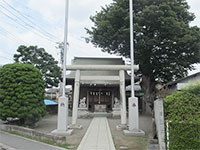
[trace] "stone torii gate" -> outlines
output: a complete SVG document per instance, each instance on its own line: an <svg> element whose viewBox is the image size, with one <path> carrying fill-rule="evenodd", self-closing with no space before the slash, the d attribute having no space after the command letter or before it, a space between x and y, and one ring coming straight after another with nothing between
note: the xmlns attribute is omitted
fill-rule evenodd
<svg viewBox="0 0 200 150"><path fill-rule="evenodd" d="M125 71L131 70L131 66L129 65L67 65L67 70L70 70L75 71L74 93L72 117L72 126L76 126L77 122L78 106L79 101L80 85L81 82L90 81L106 81L104 82L114 81L118 82L120 86L120 99L122 103L121 110L121 123L122 125L126 125L127 123L126 106L126 102L125 83ZM119 71L119 75L117 76L85 76L81 75L81 71ZM136 72L139 68L139 66L138 65L134 65L134 69Z"/></svg>

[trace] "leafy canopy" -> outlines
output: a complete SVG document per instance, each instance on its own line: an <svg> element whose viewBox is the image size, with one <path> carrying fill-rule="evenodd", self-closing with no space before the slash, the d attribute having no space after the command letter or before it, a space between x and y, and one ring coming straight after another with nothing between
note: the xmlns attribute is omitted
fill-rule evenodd
<svg viewBox="0 0 200 150"><path fill-rule="evenodd" d="M19 62L27 64L31 64L37 68L38 68L41 73L42 73L44 81L45 81L45 87L48 88L55 86L58 86L59 81L61 78L61 71L57 61L53 58L53 56L47 53L44 48L39 48L36 46L29 46L29 47L21 45L22 46L19 46L17 50L17 54L14 55L14 60L15 62Z"/></svg>
<svg viewBox="0 0 200 150"><path fill-rule="evenodd" d="M44 95L45 90L44 89L44 82L42 78L42 76L38 69L29 64L23 64L16 63L12 64L5 65L1 68L0 69L0 119L5 120L9 118L19 118L21 124L31 125L36 122L45 114Z"/></svg>
<svg viewBox="0 0 200 150"><path fill-rule="evenodd" d="M193 68L192 64L200 63L200 29L197 27L190 27L189 23L195 19L194 15L188 11L189 7L185 0L134 0L134 24L135 62L140 64L140 72L144 75L148 77L153 81L157 80L166 82L185 76L188 70L194 69ZM103 51L113 54L118 54L126 57L130 57L129 26L129 0L113 0L113 3L105 7L90 18L94 25L91 29L86 29L92 43L96 46L102 48Z"/></svg>

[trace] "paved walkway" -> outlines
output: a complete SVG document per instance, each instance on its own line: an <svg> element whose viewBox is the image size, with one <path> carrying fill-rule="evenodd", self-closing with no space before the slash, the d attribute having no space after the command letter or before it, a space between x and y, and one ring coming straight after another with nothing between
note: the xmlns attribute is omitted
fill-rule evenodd
<svg viewBox="0 0 200 150"><path fill-rule="evenodd" d="M111 134L107 119L106 117L94 117L88 129L79 146L77 150L115 150L115 149Z"/></svg>

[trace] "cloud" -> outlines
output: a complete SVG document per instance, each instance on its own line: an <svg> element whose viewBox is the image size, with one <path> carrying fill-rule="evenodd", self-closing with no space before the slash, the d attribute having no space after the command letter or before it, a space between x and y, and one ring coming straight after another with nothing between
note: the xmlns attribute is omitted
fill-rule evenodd
<svg viewBox="0 0 200 150"><path fill-rule="evenodd" d="M68 37L68 41L70 45L67 54L67 62L69 65L74 56L108 56L108 53L103 53L100 49L96 48L91 44L86 44L82 38L80 37L87 36L84 27L90 28L92 24L89 18L91 15L95 15L95 12L101 10L101 6L104 6L112 2L112 0L69 0L69 27L68 29L69 33ZM5 0L14 6L24 14L26 14L35 18L35 23L41 26L46 30L57 37L57 41L63 41L64 37L64 26L65 4L65 0L23 0L19 1L15 0ZM16 50L19 45L27 43L29 45L38 45L38 47L43 47L46 51L54 56L59 61L59 50L55 48L56 44L45 39L33 33L33 29L25 30L20 26L15 24L6 18L0 17L0 25L6 28L10 32L14 34L15 38L13 38L8 35L4 36L5 37L0 36L0 55L5 57L11 59ZM188 0L188 2L191 7L190 11L195 13L196 18L192 25L198 25L200 28L200 12L199 8L200 4L200 1L196 0ZM0 58L0 64L4 64L9 62L11 60ZM5 54L7 52L12 53L12 55ZM200 66L199 69L200 72Z"/></svg>
<svg viewBox="0 0 200 150"><path fill-rule="evenodd" d="M38 1L34 0L29 0L28 2L28 6L35 11L38 11L41 15L41 17L49 23L53 24L57 24L57 23L61 22L61 21L64 17L64 5L65 7L64 2L66 1L54 0L42 0Z"/></svg>
<svg viewBox="0 0 200 150"><path fill-rule="evenodd" d="M188 3L190 7L190 9L195 10L199 10L200 2L200 1L196 0L187 0Z"/></svg>
<svg viewBox="0 0 200 150"><path fill-rule="evenodd" d="M199 72L200 72L200 64L196 64L194 65L195 69L196 70L189 71L189 75Z"/></svg>
<svg viewBox="0 0 200 150"><path fill-rule="evenodd" d="M68 37L68 41L70 44L69 50L68 59L72 59L75 56L79 56L83 55L85 56L93 54L100 55L109 55L107 54L102 52L98 49L94 48L91 44L83 43L85 42L80 40L83 35L84 37L86 33L84 29L86 27L90 27L91 23L89 19L89 16L95 13L96 10L100 10L101 6L105 5L105 3L110 3L108 2L112 0L86 0L82 1L78 0L74 0L69 2L69 25L68 29L69 33ZM51 29L51 33L54 33L62 42L63 38L64 26L65 1L51 0L40 0L39 2L34 0L29 0L28 2L28 6L35 11L39 12L42 18L44 19L51 24L53 24L58 27L52 31ZM58 51L54 48L53 49L54 51Z"/></svg>
<svg viewBox="0 0 200 150"><path fill-rule="evenodd" d="M200 9L199 11L200 1L198 0L187 0L188 3L190 7L190 12L194 13L196 17L194 21L190 23L192 24L190 25L198 25L196 26L200 27Z"/></svg>
<svg viewBox="0 0 200 150"><path fill-rule="evenodd" d="M69 26L69 32L77 34L77 32L85 32L83 27L89 27L91 26L91 22L89 19L90 16L95 14L95 11L99 11L102 5L103 7L106 3L108 4L113 1L111 0L72 0L74 1L69 1L69 14L68 18ZM42 18L48 22L49 24L63 28L64 24L65 6L65 1L51 0L42 0L38 1L34 0L29 0L28 2L28 6L35 11L40 13L41 17Z"/></svg>

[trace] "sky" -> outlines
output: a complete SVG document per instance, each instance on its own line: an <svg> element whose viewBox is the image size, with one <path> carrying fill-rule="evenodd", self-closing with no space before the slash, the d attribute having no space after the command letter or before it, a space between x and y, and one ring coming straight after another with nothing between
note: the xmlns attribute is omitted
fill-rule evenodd
<svg viewBox="0 0 200 150"><path fill-rule="evenodd" d="M55 58L56 60L60 61L60 50L56 48L58 42L62 42L64 39L64 26L65 4L65 0L0 0L0 65L8 64L9 63L13 63L13 56L16 52L18 46L23 45L29 46L30 45L36 45L43 48ZM91 43L86 43L83 37L88 37L85 28L91 28L93 25L89 18L91 15L95 15L95 12L101 10L101 7L111 3L113 0L69 0L68 39L69 47L67 53L67 64L71 64L71 60L76 56L86 56L111 57L115 57L113 54L112 56L107 53L103 53L99 48L95 48ZM191 26L198 25L196 26L200 27L200 0L187 0L188 4L191 6L190 11L194 13L196 18L191 24ZM200 65L196 65L196 70L188 72L192 74L200 71Z"/></svg>

